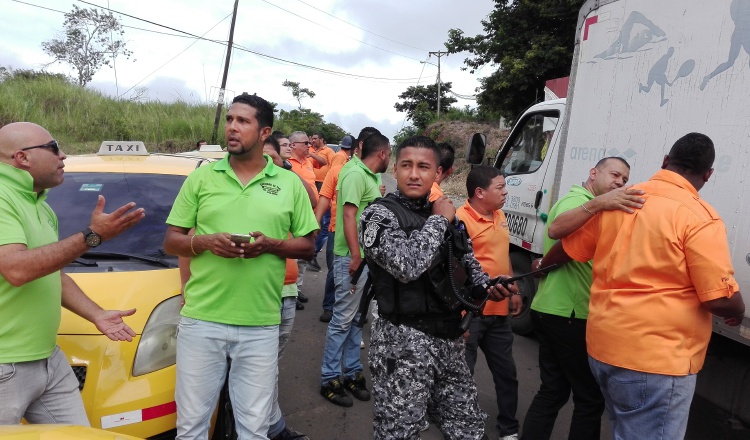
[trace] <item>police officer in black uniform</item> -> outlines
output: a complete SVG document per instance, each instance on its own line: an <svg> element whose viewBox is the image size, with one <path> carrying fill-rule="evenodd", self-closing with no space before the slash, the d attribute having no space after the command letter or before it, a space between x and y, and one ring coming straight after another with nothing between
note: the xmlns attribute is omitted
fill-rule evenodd
<svg viewBox="0 0 750 440"><path fill-rule="evenodd" d="M374 439L419 439L419 424L427 412L447 439L483 439L485 414L479 407L476 387L465 360L463 334L467 325L462 313L471 308L473 298L499 300L517 291L516 285L487 287L491 281L474 257L470 243L455 220L455 207L444 195L431 204L427 199L439 168L440 152L433 139L415 135L397 147L395 169L398 190L366 208L361 216L360 239L371 275L372 287L380 315L372 325L369 359L373 382L374 410Z"/></svg>

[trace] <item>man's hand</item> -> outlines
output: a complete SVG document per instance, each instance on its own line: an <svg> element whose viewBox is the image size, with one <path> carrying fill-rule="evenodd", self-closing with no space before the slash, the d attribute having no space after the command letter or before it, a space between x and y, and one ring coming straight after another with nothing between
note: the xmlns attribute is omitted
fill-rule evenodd
<svg viewBox="0 0 750 440"><path fill-rule="evenodd" d="M384 185L380 185L379 188L381 195L381 196L385 196L386 190L386 186Z"/></svg>
<svg viewBox="0 0 750 440"><path fill-rule="evenodd" d="M645 194L645 191L633 189L631 184L630 186L619 188L600 195L595 198L597 211L604 211L621 210L631 214L635 211L631 208L641 209L646 200L638 196Z"/></svg>
<svg viewBox="0 0 750 440"><path fill-rule="evenodd" d="M193 241L193 248L196 253L200 253L203 251L208 251L218 256L225 258L242 258L245 252L245 250L230 240L231 234L225 233L213 233L215 234L195 235Z"/></svg>
<svg viewBox="0 0 750 440"><path fill-rule="evenodd" d="M362 259L360 255L356 254L357 255L352 255L351 258L349 265L348 272L351 278L354 274L362 263Z"/></svg>
<svg viewBox="0 0 750 440"><path fill-rule="evenodd" d="M500 283L498 283L488 289L488 292L490 296L489 300L496 301L501 301L517 293L518 293L518 288L515 282L513 282L507 286L507 287ZM510 278L510 276L502 276L499 278Z"/></svg>
<svg viewBox="0 0 750 440"><path fill-rule="evenodd" d="M510 297L509 304L509 312L511 316L516 316L520 315L523 310L523 300L521 295L514 295Z"/></svg>
<svg viewBox="0 0 750 440"><path fill-rule="evenodd" d="M240 246L244 251L244 258L254 258L259 256L262 254L269 252L278 244L278 240L275 240L266 236L262 233L258 231L249 233L254 239L254 241L247 243L241 243Z"/></svg>
<svg viewBox="0 0 750 440"><path fill-rule="evenodd" d="M136 205L134 201L122 206L110 214L104 213L105 198L99 194L96 206L92 213L89 228L96 233L100 235L103 241L110 239L120 234L135 225L145 217L145 210L142 208L132 210Z"/></svg>
<svg viewBox="0 0 750 440"><path fill-rule="evenodd" d="M456 209L453 205L452 201L448 197L444 196L441 196L433 202L432 211L432 215L441 215L445 217L451 223L455 217Z"/></svg>
<svg viewBox="0 0 750 440"><path fill-rule="evenodd" d="M136 308L124 311L112 310L102 310L96 315L92 321L99 331L113 341L126 341L130 342L136 334L122 319L122 317L132 315L136 312Z"/></svg>

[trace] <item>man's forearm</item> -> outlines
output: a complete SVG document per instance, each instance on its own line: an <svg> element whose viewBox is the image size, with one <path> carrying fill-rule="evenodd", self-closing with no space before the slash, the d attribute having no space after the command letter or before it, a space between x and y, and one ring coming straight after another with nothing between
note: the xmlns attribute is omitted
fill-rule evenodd
<svg viewBox="0 0 750 440"><path fill-rule="evenodd" d="M72 279L67 275L61 272L62 290L62 306L79 316L89 321L93 322L97 312L102 311L102 308L89 298Z"/></svg>
<svg viewBox="0 0 750 440"><path fill-rule="evenodd" d="M347 205L344 205L344 212L343 220L344 224L344 234L351 256L355 255L360 256L360 249L359 245L356 215L357 209L347 209Z"/></svg>
<svg viewBox="0 0 750 440"><path fill-rule="evenodd" d="M303 237L296 237L283 240L278 240L269 252L280 257L290 259L301 259L308 260L312 258L314 253L314 234L311 233Z"/></svg>
<svg viewBox="0 0 750 440"><path fill-rule="evenodd" d="M319 225L321 224L322 218L327 210L328 210L331 204L331 200L327 197L321 195L315 208L315 213L316 219Z"/></svg>
<svg viewBox="0 0 750 440"><path fill-rule="evenodd" d="M0 274L13 285L17 287L60 270L90 249L85 243L82 233L77 233L60 241L36 248L28 249L24 244L11 244L0 246Z"/></svg>
<svg viewBox="0 0 750 440"><path fill-rule="evenodd" d="M548 231L548 235L551 239L558 240L563 238L573 233L587 223L597 212L585 204L578 207L559 214L549 226Z"/></svg>

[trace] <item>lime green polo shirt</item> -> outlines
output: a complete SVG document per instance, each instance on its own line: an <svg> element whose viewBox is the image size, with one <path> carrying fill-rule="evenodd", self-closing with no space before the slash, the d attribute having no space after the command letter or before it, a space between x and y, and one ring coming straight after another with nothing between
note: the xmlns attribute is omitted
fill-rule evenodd
<svg viewBox="0 0 750 440"><path fill-rule="evenodd" d="M340 233L334 234L334 255L343 256L351 255L346 241L343 224L344 204L349 203L359 207L356 216L358 229L359 227L359 218L366 207L381 196L379 189L378 175L374 173L356 156L352 156L351 160L341 169L336 189L337 192L336 230ZM360 256L364 256L360 246Z"/></svg>
<svg viewBox="0 0 750 440"><path fill-rule="evenodd" d="M59 270L50 274L29 282L19 287L12 286L4 277L0 276L0 363L12 363L46 359L51 355L56 345L56 337L61 317L61 276ZM56 216L45 200L47 196L46 190L39 194L33 191L33 179L28 172L0 162L0 245L17 244L26 245L28 249L38 248L58 241L58 224Z"/></svg>
<svg viewBox="0 0 750 440"><path fill-rule="evenodd" d="M256 230L275 239L287 239L289 233L298 238L319 229L307 193L298 176L277 166L266 155L267 166L246 185L242 185L231 167L227 156L221 160L198 168L188 176L177 197L167 221L169 225L186 228L196 228L196 235L219 233L248 233ZM281 292L285 273L285 259L269 253L250 259L219 257L207 251L191 258L191 276L185 288L185 305L180 313L186 317L208 321L243 326L276 325L280 323Z"/></svg>
<svg viewBox="0 0 750 440"><path fill-rule="evenodd" d="M592 262L582 263L572 261L559 268L550 272L540 283L538 290L531 304L531 309L544 313L565 317L572 317L586 319L589 311L590 288L592 283ZM547 225L551 224L560 213L577 208L595 197L581 185L574 185L568 193L555 203L549 214ZM545 255L556 242L556 240L550 239L545 230L544 249Z"/></svg>

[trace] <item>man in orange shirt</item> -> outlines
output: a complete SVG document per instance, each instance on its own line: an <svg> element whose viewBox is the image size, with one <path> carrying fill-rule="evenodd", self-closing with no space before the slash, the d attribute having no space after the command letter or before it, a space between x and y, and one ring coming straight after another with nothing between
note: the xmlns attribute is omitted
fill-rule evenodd
<svg viewBox="0 0 750 440"><path fill-rule="evenodd" d="M439 143L438 146L441 152L440 168L437 177L433 183L429 197L429 201L433 202L439 198L439 197L444 195L440 184L452 174L455 157L455 150L449 143Z"/></svg>
<svg viewBox="0 0 750 440"><path fill-rule="evenodd" d="M292 149L291 156L288 160L292 166L292 171L302 178L302 180L314 189L316 202L318 198L318 192L315 183L315 175L314 171L313 160L310 156L309 147L310 143L307 134L302 131L295 131L289 135L289 141ZM308 261L299 259L297 262L299 270L299 275L297 279L298 299L301 303L305 303L309 301L308 297L302 293L303 278L305 271L308 266ZM298 307L299 311L305 307Z"/></svg>
<svg viewBox="0 0 750 440"><path fill-rule="evenodd" d="M580 229L556 244L544 258L544 264L561 263L572 258L582 263L593 258L593 277L586 337L589 365L602 391L612 424L613 437L619 439L679 439L684 437L697 373L702 367L712 329L712 314L723 317L728 325L739 325L744 317L745 306L734 278L725 226L717 212L698 196L698 192L710 178L715 154L713 143L706 135L691 133L677 140L663 160L662 168L649 181L633 187L645 191L643 208L634 215L619 210L598 213Z"/></svg>
<svg viewBox="0 0 750 440"><path fill-rule="evenodd" d="M328 215L329 219L336 219L336 188L340 171L349 158L353 142L352 136L347 135L342 139L339 152L336 153L333 164L326 177L321 188L319 202L315 212L316 216L322 230L325 216ZM319 318L320 322L331 322L333 307L335 300L335 290L332 267L333 265L333 250L336 225L335 221L329 221L327 226L328 230L328 237L326 245L326 262L328 271L326 277L323 303L322 304L323 311ZM342 161L336 158L344 157L347 159Z"/></svg>
<svg viewBox="0 0 750 440"><path fill-rule="evenodd" d="M320 191L326 176L330 171L336 154L332 149L327 146L325 137L322 132L314 132L311 137L310 155L313 159L313 170L315 174L315 181L316 189ZM313 257L309 262L309 269L316 272L320 271L321 268L317 260L317 255L326 243L328 236L328 225L330 221L330 212L326 212L319 223L321 224L321 229L316 238L314 253Z"/></svg>
<svg viewBox="0 0 750 440"><path fill-rule="evenodd" d="M480 317L476 317L472 320L466 345L466 361L473 375L477 357L477 349L481 347L494 380L498 410L497 423L501 440L511 440L518 439L519 422L516 418L518 395L518 382L516 376L516 368L512 353L513 336L510 325L509 310L513 317L522 311L523 304L520 294L514 294L510 298L497 302L488 300ZM469 198L465 204L456 210L456 217L463 221L473 245L475 256L484 271L492 278L502 275L513 276L509 253L509 228L502 209L508 193L503 175L499 169L490 166L480 165L473 168L467 177L466 185Z"/></svg>

